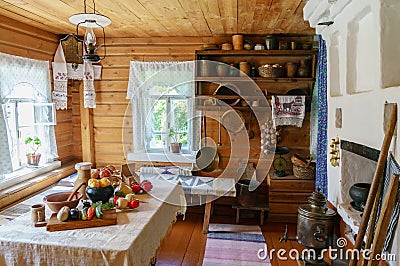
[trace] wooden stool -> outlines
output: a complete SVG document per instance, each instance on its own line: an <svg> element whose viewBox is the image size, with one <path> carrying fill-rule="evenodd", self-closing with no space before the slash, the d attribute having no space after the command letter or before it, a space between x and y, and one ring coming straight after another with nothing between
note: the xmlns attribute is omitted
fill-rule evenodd
<svg viewBox="0 0 400 266"><path fill-rule="evenodd" d="M240 217L240 210L242 209L251 210L255 210L260 211L260 225L263 225L264 223L264 213L265 211L269 211L269 206L266 204L259 204L255 206L244 206L236 204L231 207L236 209L236 223L239 223Z"/></svg>

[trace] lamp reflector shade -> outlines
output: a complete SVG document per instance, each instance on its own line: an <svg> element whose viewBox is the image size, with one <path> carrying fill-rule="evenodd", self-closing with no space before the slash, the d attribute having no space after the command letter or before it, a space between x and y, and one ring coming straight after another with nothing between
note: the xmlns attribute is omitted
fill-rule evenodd
<svg viewBox="0 0 400 266"><path fill-rule="evenodd" d="M103 15L92 13L79 13L71 16L69 19L70 22L76 25L80 24L79 26L94 28L105 27L111 24L111 20L107 17ZM84 23L80 23L82 22L84 22Z"/></svg>

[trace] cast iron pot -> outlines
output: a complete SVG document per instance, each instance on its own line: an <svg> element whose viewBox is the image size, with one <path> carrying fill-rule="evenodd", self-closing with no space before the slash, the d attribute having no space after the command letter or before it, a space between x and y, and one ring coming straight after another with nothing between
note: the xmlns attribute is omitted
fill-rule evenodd
<svg viewBox="0 0 400 266"><path fill-rule="evenodd" d="M369 192L371 185L370 183L357 183L350 187L349 193L350 197L354 200L351 203L352 207L357 210L362 212L363 211L364 211L365 204L367 200Z"/></svg>
<svg viewBox="0 0 400 266"><path fill-rule="evenodd" d="M114 190L113 186L110 185L110 186L102 188L98 188L86 187L86 194L89 199L94 203L100 201L103 203L104 203L108 202L110 198L114 195Z"/></svg>

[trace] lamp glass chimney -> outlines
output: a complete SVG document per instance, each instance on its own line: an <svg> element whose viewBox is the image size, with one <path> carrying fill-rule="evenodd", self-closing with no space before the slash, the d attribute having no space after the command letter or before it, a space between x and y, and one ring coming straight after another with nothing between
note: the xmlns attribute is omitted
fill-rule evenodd
<svg viewBox="0 0 400 266"><path fill-rule="evenodd" d="M86 30L84 38L84 40L86 47L87 51L95 49L96 45L96 37L93 31L93 28L91 27L87 27Z"/></svg>

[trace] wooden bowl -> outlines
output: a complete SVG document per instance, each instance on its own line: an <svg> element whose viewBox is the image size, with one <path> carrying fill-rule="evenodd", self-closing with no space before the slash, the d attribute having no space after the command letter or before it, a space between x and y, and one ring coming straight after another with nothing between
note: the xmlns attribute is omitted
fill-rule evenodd
<svg viewBox="0 0 400 266"><path fill-rule="evenodd" d="M43 202L47 204L47 205L53 212L57 213L62 207L67 206L72 209L72 208L76 208L79 202L83 195L77 191L70 201L67 201L67 199L71 193L72 192L58 192L56 193L50 194L46 196L43 198Z"/></svg>

